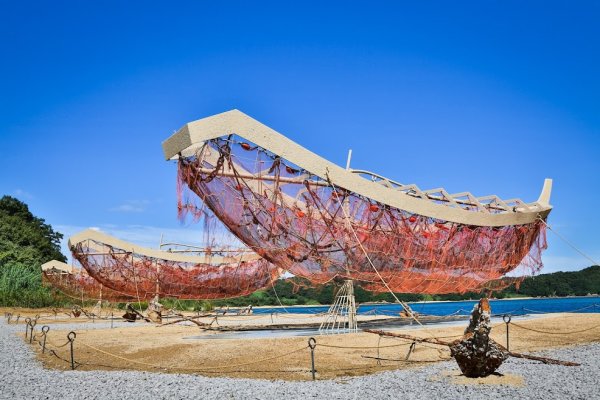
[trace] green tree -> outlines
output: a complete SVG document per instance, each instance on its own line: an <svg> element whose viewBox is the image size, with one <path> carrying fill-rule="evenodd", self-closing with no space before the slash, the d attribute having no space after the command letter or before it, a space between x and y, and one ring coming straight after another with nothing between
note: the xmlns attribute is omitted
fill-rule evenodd
<svg viewBox="0 0 600 400"><path fill-rule="evenodd" d="M60 241L63 236L54 230L42 219L33 215L26 204L11 196L3 196L0 200L0 304L10 306L41 306L48 305L52 300L50 292L41 285L41 264L54 259L61 261L66 261L65 257L60 251Z"/></svg>

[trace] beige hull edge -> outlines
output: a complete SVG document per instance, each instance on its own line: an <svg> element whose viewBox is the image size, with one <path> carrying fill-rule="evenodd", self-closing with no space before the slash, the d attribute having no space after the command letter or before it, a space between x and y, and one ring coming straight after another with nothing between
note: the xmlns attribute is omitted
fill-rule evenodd
<svg viewBox="0 0 600 400"><path fill-rule="evenodd" d="M254 253L249 253L245 252L239 255L229 257L211 254L207 254L203 256L188 255L172 252L153 249L140 246L116 238L96 230L87 229L70 237L68 242L69 248L73 248L79 243L84 242L89 240L104 244L112 247L139 255L157 259L186 263L218 265L236 263L243 261L250 261L259 260L261 257Z"/></svg>
<svg viewBox="0 0 600 400"><path fill-rule="evenodd" d="M480 197L476 197L468 192L449 194L442 188L422 191L415 185L403 185L367 171L358 171L348 170L336 165L308 150L260 122L237 110L233 110L188 123L161 144L166 160L178 159L179 155L192 156L206 141L232 134L239 136L289 161L323 179L328 179L337 186L379 202L408 212L448 221L470 225L485 226L496 226L517 225L531 223L540 218L545 219L551 210L550 199L552 180L546 178L540 198L535 203L525 203L518 199L504 200L495 195ZM493 212L485 205L493 203ZM465 203L469 205L470 210L465 209ZM369 175L368 179L360 175ZM439 204L441 198L445 204Z"/></svg>
<svg viewBox="0 0 600 400"><path fill-rule="evenodd" d="M75 273L74 267L66 263L56 260L52 260L41 265L42 272L50 271L48 272L53 272L65 274L71 274Z"/></svg>

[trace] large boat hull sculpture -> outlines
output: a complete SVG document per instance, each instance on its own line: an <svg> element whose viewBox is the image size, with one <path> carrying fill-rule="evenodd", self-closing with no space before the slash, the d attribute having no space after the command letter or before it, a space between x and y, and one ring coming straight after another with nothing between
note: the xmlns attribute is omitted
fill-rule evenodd
<svg viewBox="0 0 600 400"><path fill-rule="evenodd" d="M527 204L518 199L502 200L496 196L476 197L467 192L450 195L444 189L422 190L415 185L404 185L366 171L344 169L316 155L268 127L236 110L188 123L162 144L166 160L178 160L179 215L183 217L188 214L198 217L209 209L242 241L265 259L283 269L317 284L339 278L360 281L368 290L413 293L446 293L482 290L518 267L522 268L521 274L537 272L542 266L541 251L546 248L545 221L552 208L549 203L552 180L546 180L539 201Z"/></svg>
<svg viewBox="0 0 600 400"><path fill-rule="evenodd" d="M94 230L86 230L70 237L69 246L74 256L90 276L107 287L135 298L149 300L155 296L185 299L219 299L247 295L271 285L281 275L281 270L256 254L246 252L225 256L207 253L203 256L189 255L146 248L124 241Z"/></svg>

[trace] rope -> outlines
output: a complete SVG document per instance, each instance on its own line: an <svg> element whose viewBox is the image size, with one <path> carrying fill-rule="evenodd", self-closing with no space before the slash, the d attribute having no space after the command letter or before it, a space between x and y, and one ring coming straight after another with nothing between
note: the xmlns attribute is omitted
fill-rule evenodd
<svg viewBox="0 0 600 400"><path fill-rule="evenodd" d="M273 291L276 297L279 304L283 309L286 313L288 313L287 309L285 307L282 303L275 288L275 283L272 281L271 283Z"/></svg>
<svg viewBox="0 0 600 400"><path fill-rule="evenodd" d="M211 373L218 373L218 370L229 370L255 364L262 363L281 358L294 354L309 348L306 346L278 355L248 362L236 364L197 368L165 366L131 359L110 352L82 342L78 342L83 346L100 353L131 363L164 370L181 371L193 371ZM377 349L378 353L377 360L377 364L381 366L380 361L396 361L406 363L431 363L437 361L423 360L393 360L381 359L379 355L379 350L385 348L391 348L408 346L415 342L401 343L381 346L378 341L378 346L344 346L329 344L318 344L316 345L325 348L361 350ZM568 332L554 332L544 331L526 327L511 322L514 326L539 333L550 334L564 335L585 332L600 327L600 325L581 330ZM58 355L56 350L69 344L70 340L61 345L57 345L47 340L46 345L49 353L64 362L70 363L70 361ZM438 356L440 360L445 360L440 349L420 343L425 347L438 350ZM350 368L346 370L376 368L376 366L361 366L354 368ZM347 369L335 368L337 369L321 369L322 372L329 372L345 370ZM41 341L37 340L38 335L35 333L34 338L37 344L41 345ZM78 366L85 365L95 365L93 364L76 362ZM460 336L460 335L438 337L445 338ZM107 367L114 368L120 368L117 366L113 366L107 365ZM276 370L267 372L289 372ZM54 349L49 348L48 344L52 345ZM42 332L42 336L49 337ZM240 373L250 371L245 371L239 370Z"/></svg>
<svg viewBox="0 0 600 400"><path fill-rule="evenodd" d="M240 317L243 315L239 314L241 315L234 315L230 316L226 315L222 316L218 316L219 320L228 321L251 321L261 319L268 319L270 316L270 314L262 314L258 316L257 317L255 313L253 317L248 316L248 317L237 318L235 317Z"/></svg>
<svg viewBox="0 0 600 400"><path fill-rule="evenodd" d="M237 368L259 363L269 361L288 356L292 354L297 353L308 348L307 345L298 349L290 351L286 353L245 363L222 366L207 367L201 368L173 367L167 367L155 364L134 360L106 351L85 343L79 342L83 346L109 356L132 363L165 370L203 371L209 371L223 369ZM46 346L48 352L63 362L70 363L70 361L59 356L55 350L59 348L64 347L71 342L68 341L60 346L48 341L46 335ZM36 343L41 346L43 344L36 339ZM79 365L86 365L83 363L75 361ZM269 371L272 372L288 372L286 371ZM55 348L53 349L49 348L49 344ZM107 366L110 367L117 368L113 366ZM241 373L245 371L237 371Z"/></svg>
<svg viewBox="0 0 600 400"><path fill-rule="evenodd" d="M333 372L334 373L340 371L356 371L378 369L388 369L391 367L389 365L376 364L372 365L367 365L355 367L343 368L325 368L327 369L319 368L318 372L322 373L329 372L329 373ZM410 360L398 359L394 360L382 358L372 357L368 357L364 356L363 358L374 358L380 361L389 361L407 364L430 364L449 360L449 358L440 358L440 360Z"/></svg>
<svg viewBox="0 0 600 400"><path fill-rule="evenodd" d="M339 195L337 191L336 187L327 174L327 178L332 188L336 195L336 199L340 205L340 209L341 209L355 238L358 245L378 277L382 282L386 288L391 294L394 298L413 319L421 326L424 326L417 318L410 307L402 301L400 301L376 268L367 252L363 246L361 241L358 237L354 228L350 222L350 218L347 213L344 206L339 199Z"/></svg>
<svg viewBox="0 0 600 400"><path fill-rule="evenodd" d="M537 218L551 231L555 234L563 241L581 255L593 263L593 265L600 265L600 263L599 263L582 251L571 242L561 235L555 230L545 221L540 217Z"/></svg>
<svg viewBox="0 0 600 400"><path fill-rule="evenodd" d="M57 345L50 341L49 340L47 335L47 341L46 343L51 345L52 346L56 348L60 348L64 347L70 343L71 342L67 340L67 342L61 345Z"/></svg>
<svg viewBox="0 0 600 400"><path fill-rule="evenodd" d="M66 363L70 364L70 360L68 360L59 356L55 351L56 350L49 349L49 354L51 354L57 358L58 359ZM75 360L75 364L79 365L83 365Z"/></svg>
<svg viewBox="0 0 600 400"><path fill-rule="evenodd" d="M566 335L580 333L586 332L600 327L600 325L596 325L592 327L586 329L575 331L564 332L550 331L545 331L532 328L530 328L517 324L513 322L510 322L510 324L522 329L532 331L538 333L554 335Z"/></svg>
<svg viewBox="0 0 600 400"><path fill-rule="evenodd" d="M64 344L59 346L60 345L56 345L48 340L48 335L42 331L41 335L42 337L46 336L46 342L45 346L49 354L66 363L70 365L71 361L64 358L58 355L59 354L55 351L59 348L65 347L66 345L70 343L70 341L68 341ZM43 345L41 341L37 339L37 334L34 334L33 339L41 348ZM77 361L74 362L79 366L84 364ZM54 349L51 349L49 345L51 345L55 347Z"/></svg>
<svg viewBox="0 0 600 400"><path fill-rule="evenodd" d="M308 346L303 347L286 353L271 357L252 361L245 363L221 366L199 368L181 367L168 367L150 363L129 359L106 351L84 343L80 342L80 344L86 347L109 356L129 362L152 367L157 369L174 370L203 371L207 371L221 369L225 369L241 367L251 365L268 361L284 357L299 352L308 348Z"/></svg>
<svg viewBox="0 0 600 400"><path fill-rule="evenodd" d="M557 311L560 313L577 313L577 312L598 306L598 304L591 304L591 305L577 309L573 310L565 311ZM543 314L554 314L558 312L554 311L548 312L543 311L539 311L523 307L522 309L523 311L527 311L532 313ZM505 314L513 314L511 313L502 313Z"/></svg>
<svg viewBox="0 0 600 400"><path fill-rule="evenodd" d="M333 345L321 344L317 344L318 347L334 348L343 349L370 349L385 348L400 347L409 345L412 343L400 343L398 344L391 345L377 346L345 346Z"/></svg>
<svg viewBox="0 0 600 400"><path fill-rule="evenodd" d="M321 313L312 314L308 315L298 315L300 314L292 315L286 315L282 314L277 316L279 318L298 319L306 319L322 317L328 313L321 312Z"/></svg>

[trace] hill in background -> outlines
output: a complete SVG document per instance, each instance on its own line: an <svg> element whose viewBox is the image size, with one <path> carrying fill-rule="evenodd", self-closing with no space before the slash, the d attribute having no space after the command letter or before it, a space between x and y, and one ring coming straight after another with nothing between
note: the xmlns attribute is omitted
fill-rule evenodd
<svg viewBox="0 0 600 400"><path fill-rule="evenodd" d="M579 296L600 293L600 266L591 266L580 271L568 272L557 272L525 278L517 290L514 285L494 294L495 298L524 297ZM214 306L227 305L233 306L260 305L290 305L307 305L330 304L333 300L339 284L333 283L312 288L307 282L297 278L291 278L284 280L278 280L272 289L262 290L248 296L232 299L213 301ZM406 301L434 301L447 300L454 301L459 300L478 299L485 296L485 293L470 293L460 294L430 295L416 294L396 294L400 299ZM355 290L355 295L357 303L374 302L394 302L393 296L389 293L375 293L369 292L356 285Z"/></svg>

